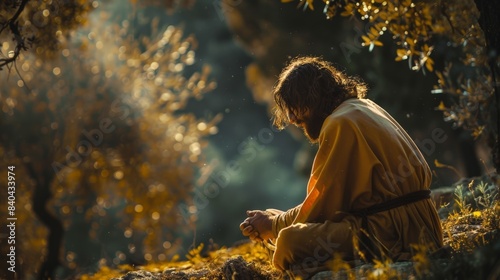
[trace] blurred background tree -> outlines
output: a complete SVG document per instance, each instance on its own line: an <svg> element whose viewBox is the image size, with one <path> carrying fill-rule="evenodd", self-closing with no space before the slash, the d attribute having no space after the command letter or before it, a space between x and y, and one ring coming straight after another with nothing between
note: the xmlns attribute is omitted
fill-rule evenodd
<svg viewBox="0 0 500 280"><path fill-rule="evenodd" d="M190 201L196 168L203 162L202 151L206 144L205 136L216 133L218 117L202 119L183 111L191 97L198 99L217 86L209 78L209 68L187 75L185 69L194 64L196 42L193 37L185 37L180 29L171 26L167 28L158 26L158 20L150 21L148 36L134 37L129 21L113 22L105 13L91 20L89 27L73 33L71 42L59 39L60 51L33 55L28 52L19 53L14 62L18 67L18 77L7 71L0 72L3 80L0 101L2 112L0 123L2 133L0 151L2 158L1 166L15 165L17 178L16 200L18 223L16 250L18 265L25 277L36 272L40 278L55 277L63 255L67 268L80 270L91 264L76 253L86 244L98 251L107 250L92 245L91 239L112 242L120 238L129 240L128 250L113 248L115 263L139 263L151 260L164 260L176 253L180 235L192 219L190 213L178 213L176 206L181 202L193 205ZM68 238L62 248L64 231L80 234L80 242L75 244L75 236ZM85 219L75 231L71 221ZM10 53L10 45L4 44L1 52ZM4 221L7 207L2 207L1 212ZM2 195L2 202L6 205L6 197Z"/></svg>

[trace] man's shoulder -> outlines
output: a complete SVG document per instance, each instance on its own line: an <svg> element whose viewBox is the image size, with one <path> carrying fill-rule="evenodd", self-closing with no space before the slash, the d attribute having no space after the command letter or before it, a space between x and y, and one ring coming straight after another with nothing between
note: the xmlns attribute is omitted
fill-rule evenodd
<svg viewBox="0 0 500 280"><path fill-rule="evenodd" d="M361 99L353 98L345 101L332 112L325 120L322 128L326 130L341 127L344 129L351 129L371 124L375 122L379 123L383 119L387 119L388 115L381 107L374 102L368 99Z"/></svg>
<svg viewBox="0 0 500 280"><path fill-rule="evenodd" d="M370 110L371 103L374 103L367 99L362 99L352 98L354 99L349 99L340 104L329 116L327 119L328 121L336 123L338 122L342 123L343 122L352 122L356 120L360 116L366 114L366 112Z"/></svg>
<svg viewBox="0 0 500 280"><path fill-rule="evenodd" d="M344 130L350 130L353 125L355 125L357 117L355 116L359 113L355 107L351 106L340 106L326 118L322 126L322 132L329 133L328 131Z"/></svg>
<svg viewBox="0 0 500 280"><path fill-rule="evenodd" d="M379 107L376 103L369 99L363 98L364 99L352 98L347 100L346 100L339 105L332 113L332 115L342 115L348 113L355 113L360 111L369 110L373 109L375 107Z"/></svg>
<svg viewBox="0 0 500 280"><path fill-rule="evenodd" d="M354 122L362 121L363 119L367 120L372 119L384 119L391 118L389 114L385 110L372 100L368 99L361 99L353 98L345 101L335 109L329 117L330 119L337 120L351 121Z"/></svg>

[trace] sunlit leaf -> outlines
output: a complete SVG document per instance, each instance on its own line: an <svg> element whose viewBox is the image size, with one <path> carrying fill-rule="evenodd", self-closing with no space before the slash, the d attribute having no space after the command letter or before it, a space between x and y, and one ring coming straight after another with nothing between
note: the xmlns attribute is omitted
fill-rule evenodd
<svg viewBox="0 0 500 280"><path fill-rule="evenodd" d="M436 158L434 161L434 165L439 168L442 168L447 166L447 165L440 163Z"/></svg>
<svg viewBox="0 0 500 280"><path fill-rule="evenodd" d="M354 4L350 3L349 3L345 5L344 10L345 11L342 11L340 15L345 17L350 16L354 14Z"/></svg>
<svg viewBox="0 0 500 280"><path fill-rule="evenodd" d="M397 49L397 50L396 52L398 57L402 57L406 55L407 54L407 50L405 49Z"/></svg>
<svg viewBox="0 0 500 280"><path fill-rule="evenodd" d="M370 44L371 43L371 39L364 35L361 36L361 37L366 45Z"/></svg>
<svg viewBox="0 0 500 280"><path fill-rule="evenodd" d="M304 0L307 1L308 7L311 9L309 10L314 10L314 8L313 4L314 0Z"/></svg>
<svg viewBox="0 0 500 280"><path fill-rule="evenodd" d="M439 106L438 104L437 110L439 110L443 111L447 110L447 107L445 106L443 101L440 101Z"/></svg>
<svg viewBox="0 0 500 280"><path fill-rule="evenodd" d="M428 71L429 70L431 73L433 70L433 65L434 61L429 57L428 57L425 63L425 65Z"/></svg>

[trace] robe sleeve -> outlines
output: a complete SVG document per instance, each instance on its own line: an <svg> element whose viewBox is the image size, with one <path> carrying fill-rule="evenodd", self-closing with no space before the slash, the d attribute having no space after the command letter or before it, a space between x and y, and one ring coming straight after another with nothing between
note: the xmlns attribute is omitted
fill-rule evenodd
<svg viewBox="0 0 500 280"><path fill-rule="evenodd" d="M272 232L275 237L277 237L280 230L291 225L295 219L300 209L301 205L301 204L297 206L288 210L287 211L275 216L272 222Z"/></svg>

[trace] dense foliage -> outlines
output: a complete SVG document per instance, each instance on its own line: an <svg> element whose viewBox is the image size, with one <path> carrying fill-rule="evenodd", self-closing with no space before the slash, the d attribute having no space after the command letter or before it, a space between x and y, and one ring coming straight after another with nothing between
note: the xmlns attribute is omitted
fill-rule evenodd
<svg viewBox="0 0 500 280"><path fill-rule="evenodd" d="M42 54L21 53L17 59L18 76L3 70L0 99L2 114L0 121L1 136L0 141L1 166L15 165L18 178L16 203L18 222L24 226L18 233L18 261L24 264L24 272L28 275L37 270L44 275L57 267L64 230L69 228L74 218L82 215L89 226L83 237L98 240L110 235L106 226L115 226L112 236L120 236L129 239L128 251L116 254L115 262L119 263L133 255L136 261L165 259L178 245L178 233L187 228L177 226L190 224L195 209L180 214L176 206L181 202L191 206L190 198L197 166L203 162L202 150L206 144L204 137L217 132L215 125L218 118L204 120L182 111L191 98L199 99L217 85L209 79L209 68L186 75L184 69L195 63L195 38L184 36L182 30L171 26L167 28L159 27L156 19L151 23L152 36L136 38L129 31L130 25L127 20L117 24L106 20L108 15L102 14L89 27L74 33L72 42L64 42L64 48L49 60ZM78 268L78 254L66 248L64 255L70 269ZM118 225L109 224L116 215L120 216ZM40 269L36 268L44 258L46 263ZM4 44L2 51L7 53L10 47ZM2 218L6 215L6 208L1 207ZM49 231L47 240L45 228L39 226L41 222Z"/></svg>

